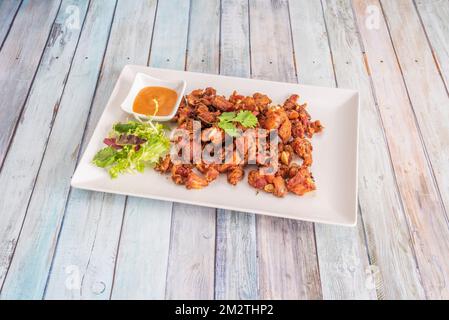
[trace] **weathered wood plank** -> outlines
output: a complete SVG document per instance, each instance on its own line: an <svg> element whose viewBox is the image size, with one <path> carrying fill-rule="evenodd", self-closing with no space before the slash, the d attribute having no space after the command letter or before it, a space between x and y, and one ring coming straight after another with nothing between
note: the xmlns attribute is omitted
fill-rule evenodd
<svg viewBox="0 0 449 320"><path fill-rule="evenodd" d="M448 25L449 17L449 2L445 0L416 0L415 3L418 11L421 18L429 40L432 46L433 52L435 58L442 76L445 82L447 88L449 88L449 23Z"/></svg>
<svg viewBox="0 0 449 320"><path fill-rule="evenodd" d="M53 23L61 1L55 0L50 1L28 1L22 5L15 19L14 24L7 37L0 52L0 65L2 69L7 67L7 71L0 73L0 113L2 116L2 125L0 129L0 168L2 164L10 143L16 124L21 112L34 77Z"/></svg>
<svg viewBox="0 0 449 320"><path fill-rule="evenodd" d="M258 299L258 277L255 215L246 213L223 210L217 210L217 217L215 289L215 299ZM249 34L248 0L226 0L221 3L222 8L221 19L221 50L220 73L230 76L250 77Z"/></svg>
<svg viewBox="0 0 449 320"><path fill-rule="evenodd" d="M378 280L376 286L378 297L388 299L415 299L424 297L424 293L420 282L419 273L416 266L413 248L410 243L411 239L391 165L388 148L383 131L382 125L371 89L369 75L364 64L364 59L358 37L350 2L345 0L329 0L323 2L325 17L333 58L338 86L345 88L352 88L358 90L360 95L360 116L359 171L359 202L365 227L372 271L378 270L377 276Z"/></svg>
<svg viewBox="0 0 449 320"><path fill-rule="evenodd" d="M258 277L255 215L246 213L218 210L217 214L216 259L216 278L215 299L258 299Z"/></svg>
<svg viewBox="0 0 449 320"><path fill-rule="evenodd" d="M42 298L44 291L64 212L70 184L70 178L77 160L80 146L96 85L107 42L115 6L115 1L104 0L91 2L77 50L50 136L31 199L28 206L25 220L13 259L0 296L7 299L16 298Z"/></svg>
<svg viewBox="0 0 449 320"><path fill-rule="evenodd" d="M156 67L174 69L184 69L185 65L186 49L188 32L189 16L189 12L190 4L188 0L175 0L173 1L165 1L158 4L158 10L156 19L150 58L150 65Z"/></svg>
<svg viewBox="0 0 449 320"><path fill-rule="evenodd" d="M118 245L125 203L124 196L72 189L68 202L64 222L50 275L45 297L49 299L107 299L111 296L111 292ZM151 36L157 3L153 0L139 1L119 0L117 6L110 37L101 72L84 139L81 150L85 148L102 113L120 73L123 67L129 63L146 65L151 43ZM80 276L83 280L78 290L74 288L66 288L67 272L72 266L78 267ZM124 263L137 267L127 275L132 278L134 273L139 274L140 260L148 257L140 255L128 261L122 261L117 267L116 276L121 278L121 268L129 269ZM134 223L132 219L137 215L142 224L146 223L145 216L141 217L138 210L135 215L127 218L128 227ZM120 286L115 286L114 295L119 295L123 294ZM130 200L127 207L132 211L134 206L134 200ZM152 203L147 203L146 214ZM127 253L128 247L122 244L123 249ZM129 236L124 231L124 237ZM153 277L159 277L156 273ZM152 243L147 241L148 246Z"/></svg>
<svg viewBox="0 0 449 320"><path fill-rule="evenodd" d="M431 49L426 41L426 36L414 7L412 0L398 2L382 1L386 19L401 68L409 96L424 142L446 210L446 216L449 205L449 128L447 124L449 120L449 97L435 61ZM449 26L448 19L445 24ZM449 10L447 16L449 20ZM400 15L396 14L401 11Z"/></svg>
<svg viewBox="0 0 449 320"><path fill-rule="evenodd" d="M214 267L215 245L215 209L181 204L173 204L173 214L170 250L167 278L166 298L173 299L212 299L214 295ZM201 0L191 1L189 31L187 49L186 65L189 71L195 71L213 73L218 73L219 67L219 1ZM172 56L181 56L182 47L178 41L171 39L177 43L179 52L168 52ZM179 24L178 28L183 28L187 31L187 27ZM181 69L181 60L176 67ZM184 12L179 12L178 15L184 15Z"/></svg>
<svg viewBox="0 0 449 320"><path fill-rule="evenodd" d="M9 32L11 26L22 1L23 0L3 0L0 4L0 48L1 48Z"/></svg>
<svg viewBox="0 0 449 320"><path fill-rule="evenodd" d="M173 209L173 217L170 244L170 252L167 278L166 299L213 299L214 295L214 256L215 230L210 227L215 225L215 218L214 209L175 203Z"/></svg>
<svg viewBox="0 0 449 320"><path fill-rule="evenodd" d="M428 298L449 298L449 231L447 218L425 149L421 141L422 137L429 148L433 167L440 170L447 166L447 157L444 164L437 153L441 153L445 158L444 151L447 146L447 139L439 140L438 135L449 138L449 132L438 118L449 119L449 110L443 106L449 105L443 84L437 73L418 18L411 2L407 1L395 2L383 2L386 12L390 12L388 21L393 23L389 32L385 21L382 16L377 29L369 29L365 21L365 13L368 5L380 7L379 1L367 0L363 2L354 0L354 7L367 56L377 100L384 125L399 189L404 203L423 284ZM390 33L397 45L395 51L390 40ZM408 92L404 82L403 75L410 86ZM399 54L400 67L395 55ZM407 41L398 39L405 36ZM410 100L416 109L411 108ZM443 102L442 106L434 105ZM418 127L417 119L422 128ZM449 186L446 180L445 187ZM421 64L421 69L416 68ZM429 121L433 121L431 127Z"/></svg>
<svg viewBox="0 0 449 320"><path fill-rule="evenodd" d="M365 271L369 265L369 261L365 244L363 224L360 218L356 228L346 228L317 224L315 228L317 248L321 282L324 299L376 299L376 292L371 288L367 288L365 282ZM328 39L320 0L300 0L289 2L291 27L299 81L304 84L319 85L332 87L336 85Z"/></svg>
<svg viewBox="0 0 449 320"><path fill-rule="evenodd" d="M257 216L256 220L259 261L259 277L260 299L312 299L321 298L321 291L314 236L313 224L264 216ZM288 5L287 1L251 1L249 9L250 17L250 27L252 76L261 79L267 79L290 82L297 82L296 78L289 20Z"/></svg>
<svg viewBox="0 0 449 320"><path fill-rule="evenodd" d="M167 266L168 260L172 206L172 202L149 200L130 197L128 199L120 242L119 253L117 258L113 289L111 299L164 299L165 295Z"/></svg>
<svg viewBox="0 0 449 320"><path fill-rule="evenodd" d="M122 222L125 197L114 195L74 189L71 191L60 235L45 291L44 299L109 299L111 290L118 242Z"/></svg>
<svg viewBox="0 0 449 320"><path fill-rule="evenodd" d="M0 173L0 210L1 214L0 233L0 288L3 283L17 240L30 196L32 192L34 183L46 145L53 119L58 109L59 101L63 92L65 80L68 75L80 33L80 28L69 28L65 23L67 16L65 8L76 5L80 13L79 17L82 23L87 9L88 1L83 0L75 1L70 0L63 2L53 27L32 87L20 122L17 129L16 134L8 154L4 162L3 169Z"/></svg>
<svg viewBox="0 0 449 320"><path fill-rule="evenodd" d="M251 65L249 43L249 26L248 5L248 1L244 0L223 0L221 3L222 8L221 15L221 50L220 73L224 75L244 77L250 77Z"/></svg>

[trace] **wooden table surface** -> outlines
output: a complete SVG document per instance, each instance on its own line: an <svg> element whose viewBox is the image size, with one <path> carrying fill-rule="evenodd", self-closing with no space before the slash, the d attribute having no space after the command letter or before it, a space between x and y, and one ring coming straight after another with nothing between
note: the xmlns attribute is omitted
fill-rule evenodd
<svg viewBox="0 0 449 320"><path fill-rule="evenodd" d="M115 299L126 298L175 299L350 299L404 299L449 298L449 0L132 0L0 0L0 299ZM70 189L70 180L80 156L97 123L121 70L127 64L133 64L316 85L356 89L361 94L359 177L359 222L356 228L337 227L173 203Z"/></svg>

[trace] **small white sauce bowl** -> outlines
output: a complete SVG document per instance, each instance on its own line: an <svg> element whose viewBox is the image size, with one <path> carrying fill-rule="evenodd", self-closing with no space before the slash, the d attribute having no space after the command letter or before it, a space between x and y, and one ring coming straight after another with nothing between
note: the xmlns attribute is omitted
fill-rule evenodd
<svg viewBox="0 0 449 320"><path fill-rule="evenodd" d="M158 79L150 76L143 73L137 73L135 77L134 81L129 93L121 105L122 110L133 115L137 119L141 121L146 121L150 119L156 121L168 121L172 119L175 115L179 107L180 103L183 98L186 87L186 81L184 80L170 81ZM172 111L169 115L165 116L150 116L134 112L133 107L134 101L136 97L140 90L148 86L152 86L165 87L174 90L177 94L177 99Z"/></svg>

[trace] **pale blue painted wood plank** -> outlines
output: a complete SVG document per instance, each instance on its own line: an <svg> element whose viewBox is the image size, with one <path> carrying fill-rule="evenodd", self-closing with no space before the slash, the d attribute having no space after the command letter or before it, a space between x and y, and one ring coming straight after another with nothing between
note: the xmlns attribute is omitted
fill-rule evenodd
<svg viewBox="0 0 449 320"><path fill-rule="evenodd" d="M363 222L359 219L358 228L337 227L320 224L316 224L315 229L321 281L324 299L376 299L376 293L375 288L367 287L365 282L366 278L365 272L369 265L367 250L365 244ZM333 87L336 85L328 39L320 0L297 0L289 3L293 42L299 81L304 84Z"/></svg>
<svg viewBox="0 0 449 320"><path fill-rule="evenodd" d="M17 15L14 23L5 42L0 53L0 68L6 72L0 72L0 113L2 116L2 125L0 128L0 166L2 164L19 117L35 74L51 28L59 7L60 1L56 0L48 1L32 1L23 3Z"/></svg>
<svg viewBox="0 0 449 320"><path fill-rule="evenodd" d="M63 226L47 288L45 299L52 299L64 298L69 299L108 299L111 293L117 256L117 250L125 203L125 196L72 189L69 198ZM117 6L107 50L104 61L98 86L81 149L85 148L101 115L122 69L127 64L146 64L150 47L153 24L157 4L155 0L119 0ZM73 265L79 266L80 276L83 280L79 289L66 287L67 274L66 269ZM141 264L140 259L148 259L143 255L137 255L116 265L119 278L123 266L127 270L125 263L140 268ZM139 274L136 270L126 275L131 278ZM88 239L78 246L80 236ZM134 205L134 200L127 203L130 210ZM120 294L120 286L115 285L115 291ZM150 199L146 204L151 208ZM144 243L150 248L151 242ZM138 212L140 220L144 218ZM167 243L169 236L165 236ZM140 222L145 223L145 219Z"/></svg>
<svg viewBox="0 0 449 320"><path fill-rule="evenodd" d="M175 203L173 207L172 228L170 250L167 277L166 298L173 299L212 299L214 295L214 267L215 245L215 209ZM189 71L194 71L212 73L218 73L219 67L219 1L195 0L191 2L190 15L190 26L186 25L189 20L177 19L186 23L177 25L178 31L174 34L181 33L181 29L189 31L187 53L187 67ZM178 67L183 69L185 53L182 46L178 44L177 52L170 52L169 55L178 56ZM176 15L186 16L186 12L181 12L178 7ZM176 38L165 41L176 41ZM172 43L164 46L172 47ZM184 41L183 37L179 42Z"/></svg>
<svg viewBox="0 0 449 320"><path fill-rule="evenodd" d="M259 279L260 299L317 299L322 297L314 234L313 224L302 222L265 216L257 216L256 221L259 264ZM250 1L250 27L252 74L257 78L290 82L297 82L295 70L287 1L276 1L261 0L257 1Z"/></svg>
<svg viewBox="0 0 449 320"><path fill-rule="evenodd" d="M216 258L216 276L215 299L258 299L258 278L257 257L255 215L246 213L223 210L218 210L217 215ZM222 7L221 22L221 49L220 74L231 76L250 77L248 0L226 0L221 3Z"/></svg>
<svg viewBox="0 0 449 320"><path fill-rule="evenodd" d="M189 17L190 0L172 0L170 1L160 1L158 7L150 59L150 65L154 67L174 69L184 69L185 65L185 59L187 40Z"/></svg>
<svg viewBox="0 0 449 320"><path fill-rule="evenodd" d="M20 0L2 0L0 3L0 48L1 48L8 34L13 21L22 1Z"/></svg>
<svg viewBox="0 0 449 320"><path fill-rule="evenodd" d="M168 258L172 208L173 204L169 202L130 197L128 198L119 250L112 294L111 299L164 299L165 293Z"/></svg>
<svg viewBox="0 0 449 320"><path fill-rule="evenodd" d="M166 294L166 299L214 299L214 261L215 227L215 209L208 208L176 203L173 204L173 217L170 244L170 252L167 275Z"/></svg>
<svg viewBox="0 0 449 320"><path fill-rule="evenodd" d="M121 227L125 197L111 194L72 189L66 211L53 263L44 295L44 299L109 299L112 283L118 241Z"/></svg>
<svg viewBox="0 0 449 320"><path fill-rule="evenodd" d="M215 299L235 299L239 300L252 299L258 299L258 273L257 256L256 233L255 215L240 212L236 212L225 210L218 210L217 215L216 272L216 278Z"/></svg>
<svg viewBox="0 0 449 320"><path fill-rule="evenodd" d="M42 298L56 244L69 190L70 181L78 156L80 145L96 86L115 7L115 1L104 0L92 2L87 15L86 20L79 44L55 121L27 212L20 238L7 276L0 297L4 299Z"/></svg>
<svg viewBox="0 0 449 320"><path fill-rule="evenodd" d="M65 80L68 75L80 33L80 28L69 28L65 23L68 17L65 10L70 6L77 6L79 10L79 18L83 21L88 5L88 0L69 0L63 2L54 25L34 81L33 85L14 139L0 174L0 287L3 283L18 237L28 202L32 192L34 183L46 145L53 119L58 109L60 99L64 88Z"/></svg>
<svg viewBox="0 0 449 320"><path fill-rule="evenodd" d="M224 75L243 77L250 77L250 66L249 29L248 0L223 0L221 3L222 8L221 17L221 50L220 73Z"/></svg>

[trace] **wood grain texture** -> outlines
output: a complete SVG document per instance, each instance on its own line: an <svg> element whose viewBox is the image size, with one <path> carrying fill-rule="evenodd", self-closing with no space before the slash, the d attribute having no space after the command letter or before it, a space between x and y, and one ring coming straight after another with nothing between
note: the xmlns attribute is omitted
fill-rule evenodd
<svg viewBox="0 0 449 320"><path fill-rule="evenodd" d="M419 14L421 18L428 38L432 46L434 56L435 56L437 66L445 82L446 88L449 88L449 24L447 23L449 20L449 2L445 0L416 0L415 3Z"/></svg>
<svg viewBox="0 0 449 320"><path fill-rule="evenodd" d="M83 30L66 85L42 162L31 199L27 209L27 213L13 259L0 296L5 299L22 298L42 298L65 209L71 178L78 157L79 149L96 86L115 7L115 1L104 0L93 2L89 8Z"/></svg>
<svg viewBox="0 0 449 320"><path fill-rule="evenodd" d="M161 1L158 6L150 58L150 65L156 67L174 69L184 69L185 65L186 49L188 35L188 31L190 4L190 0L175 0L171 1Z"/></svg>
<svg viewBox="0 0 449 320"><path fill-rule="evenodd" d="M210 227L215 225L215 218L214 209L183 204L174 203L173 208L173 217L170 244L170 252L167 276L166 299L213 299L214 295L214 257L215 229Z"/></svg>
<svg viewBox="0 0 449 320"><path fill-rule="evenodd" d="M165 295L171 221L173 204L171 202L150 200L132 197L128 199L122 231L112 294L111 299L164 299Z"/></svg>
<svg viewBox="0 0 449 320"><path fill-rule="evenodd" d="M369 30L364 22L364 13L368 5L379 6L379 2L368 0L363 2L354 0L354 7L367 55L380 112L382 117L397 180L410 228L424 287L429 298L449 298L449 258L449 231L446 214L423 145L421 133L428 134L428 117L433 115L422 115L418 109L414 114L409 101L417 102L416 108L425 109L429 112L436 108L433 101L430 108L426 99L443 99L438 91L438 85L442 88L441 79L435 74L438 83L432 83L432 96L428 96L429 88L416 92L411 87L408 94L385 21L381 18L378 29ZM428 44L424 41L416 45L400 42L396 53L400 52L404 62L402 65L404 74L409 80L417 82L422 86L426 86L427 79L431 80L431 69L427 68L427 74L415 73L415 77L411 79L412 74L407 62L410 57L410 51L402 51L413 46L419 52L413 52L416 58L418 54L423 59L420 63L427 65L423 46ZM413 32L414 39L419 40L420 23L416 18L417 28L409 24L413 24L411 13L406 6L407 1L401 1L401 19L408 19L390 28L394 39L397 32ZM435 133L433 137L435 145L448 144L435 137L441 132ZM448 113L441 109L440 116L444 117ZM415 117L421 120L421 131ZM447 129L443 128L442 136L447 135ZM386 7L394 4L385 2ZM396 31L399 27L404 31Z"/></svg>
<svg viewBox="0 0 449 320"><path fill-rule="evenodd" d="M318 258L323 295L323 299L376 299L375 289L367 287L365 281L366 277L365 272L369 265L369 261L365 244L363 222L359 217L357 228L346 228L317 224L315 228ZM332 87L336 86L328 38L320 0L301 0L289 2L290 16L295 55L299 81L304 84L317 85ZM310 106L312 113L314 106ZM324 134L333 134L328 131Z"/></svg>
<svg viewBox="0 0 449 320"><path fill-rule="evenodd" d="M79 8L81 23L83 20L87 9L88 1L83 0L77 1L68 0L63 2L51 31L51 35L46 47L34 81L12 144L0 173L0 210L1 214L0 233L0 288L2 285L16 244L27 207L44 152L53 121L58 109L66 78L69 72L79 37L80 29L68 28L65 24L67 17L65 10L68 6L75 5Z"/></svg>
<svg viewBox="0 0 449 320"><path fill-rule="evenodd" d="M70 299L108 299L111 292L118 240L120 233L123 215L123 206L125 197L111 194L97 193L81 190L72 190L69 199L60 235L45 291L44 298L49 300Z"/></svg>
<svg viewBox="0 0 449 320"><path fill-rule="evenodd" d="M214 268L215 246L215 226L216 218L215 209L175 203L173 207L173 215L170 251L167 278L166 299L214 299ZM187 48L186 65L189 71L194 71L210 73L219 73L219 1L201 0L191 1L189 32ZM174 52L169 54L175 56L181 55ZM178 9L179 14L185 13ZM179 51L183 48L178 46Z"/></svg>
<svg viewBox="0 0 449 320"><path fill-rule="evenodd" d="M256 217L258 255L259 259L259 279L260 299L316 299L322 297L314 235L313 223L309 223L263 216ZM289 20L288 5L287 1L251 1L249 6L251 48L252 76L256 78L290 82L296 82L296 78Z"/></svg>
<svg viewBox="0 0 449 320"><path fill-rule="evenodd" d="M0 48L1 48L8 34L17 12L21 4L22 0L4 0L0 2Z"/></svg>
<svg viewBox="0 0 449 320"><path fill-rule="evenodd" d="M224 210L218 210L217 217L216 272L215 299L258 299L258 277L255 215L239 212L235 212Z"/></svg>
<svg viewBox="0 0 449 320"><path fill-rule="evenodd" d="M215 299L258 299L258 278L257 255L255 215L246 213L223 210L217 210L216 245ZM246 77L250 77L249 33L248 0L227 0L222 2L221 25L221 50L220 73L224 75Z"/></svg>
<svg viewBox="0 0 449 320"><path fill-rule="evenodd" d="M0 65L2 69L7 66L7 72L0 72L0 112L3 124L0 130L0 167L2 164L5 156L18 119L20 115L39 63L53 23L61 1L55 0L50 1L28 1L22 5L15 19L15 23L12 27L0 53Z"/></svg>
<svg viewBox="0 0 449 320"><path fill-rule="evenodd" d="M125 196L84 191L73 188L69 197L64 222L49 279L45 298L50 299L64 298L71 299L108 299L111 295L112 285L117 256L117 250L125 205ZM128 63L145 65L147 63L153 25L157 3L153 0L139 1L119 0L117 6L106 53L103 63L97 88L85 134L81 150L85 148L102 113L120 73L123 67ZM117 269L118 275L122 279L121 270L129 270L133 265L135 269L127 275L130 279L140 274L139 267L147 265L141 261L149 258L147 256L139 255L120 263ZM128 238L127 230L134 224L133 217L139 218L142 224L148 224L147 217L138 211L139 204L132 200L127 205L128 210L136 213L127 217L127 228L123 235ZM67 276L66 270L73 266L78 266L80 276L83 280L79 289L66 286ZM123 295L122 286L115 286L115 295ZM129 255L131 251L124 242L121 247ZM142 212L147 213L152 204L148 201L148 209ZM80 237L84 238L83 242L78 246ZM151 247L150 243L146 243L149 251ZM152 218L150 213L148 219Z"/></svg>
<svg viewBox="0 0 449 320"><path fill-rule="evenodd" d="M222 0L221 3L221 50L220 73L224 75L243 77L250 77L251 67L249 40L249 28L248 1L244 0Z"/></svg>
<svg viewBox="0 0 449 320"><path fill-rule="evenodd" d="M344 88L352 88L358 90L360 95L360 116L359 171L359 202L366 233L371 266L369 271L376 273L376 290L379 299L417 299L425 297L415 259L410 233L408 228L393 172L388 149L382 125L371 88L369 75L365 65L350 2L345 0L328 0L323 2L324 12L333 58L338 86Z"/></svg>

